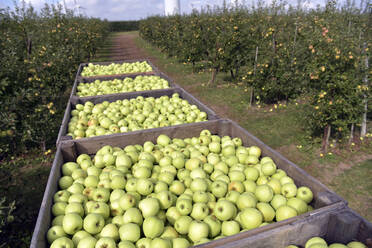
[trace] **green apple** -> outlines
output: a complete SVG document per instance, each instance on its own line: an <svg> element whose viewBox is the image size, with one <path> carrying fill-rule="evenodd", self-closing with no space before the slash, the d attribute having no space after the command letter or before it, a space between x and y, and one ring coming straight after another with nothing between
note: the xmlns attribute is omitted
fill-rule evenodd
<svg viewBox="0 0 372 248"><path fill-rule="evenodd" d="M185 199L179 198L176 203L176 207L181 215L186 215L190 214L193 208L192 203L192 201L188 199Z"/></svg>
<svg viewBox="0 0 372 248"><path fill-rule="evenodd" d="M129 223L134 223L140 225L142 225L143 221L143 218L141 213L139 209L137 208L130 208L126 210L122 218L123 218L123 222L124 224Z"/></svg>
<svg viewBox="0 0 372 248"><path fill-rule="evenodd" d="M287 183L283 185L282 186L281 191L282 195L283 195L287 198L291 198L296 196L297 192L297 186L293 183Z"/></svg>
<svg viewBox="0 0 372 248"><path fill-rule="evenodd" d="M65 176L71 176L73 171L79 168L79 165L77 163L73 162L67 162L62 165L62 174Z"/></svg>
<svg viewBox="0 0 372 248"><path fill-rule="evenodd" d="M137 241L135 247L133 244L133 248L137 247L140 248L150 248L151 243L152 239L148 238L142 238Z"/></svg>
<svg viewBox="0 0 372 248"><path fill-rule="evenodd" d="M116 241L120 240L119 239L119 232L117 226L114 224L111 223L104 226L100 233L100 237L106 237L114 239Z"/></svg>
<svg viewBox="0 0 372 248"><path fill-rule="evenodd" d="M187 234L189 229L189 225L190 225L193 219L190 216L186 215L185 216L181 216L175 221L174 226L177 232L181 234L185 235Z"/></svg>
<svg viewBox="0 0 372 248"><path fill-rule="evenodd" d="M73 213L69 213L64 216L62 226L65 233L72 235L76 233L77 231L81 230L83 226L83 222L82 218L79 214Z"/></svg>
<svg viewBox="0 0 372 248"><path fill-rule="evenodd" d="M66 237L60 237L53 241L53 242L50 247L51 248L74 248L74 244L72 240Z"/></svg>
<svg viewBox="0 0 372 248"><path fill-rule="evenodd" d="M287 203L287 198L282 195L276 194L273 197L273 198L270 203L276 211L280 206L288 204Z"/></svg>
<svg viewBox="0 0 372 248"><path fill-rule="evenodd" d="M239 210L243 210L246 208L255 208L257 203L257 199L254 194L253 194L249 192L244 192L244 193L240 195L236 203L237 206Z"/></svg>
<svg viewBox="0 0 372 248"><path fill-rule="evenodd" d="M260 211L255 208L246 208L241 212L240 217L240 222L243 228L249 230L259 227L262 223L263 219L263 217Z"/></svg>
<svg viewBox="0 0 372 248"><path fill-rule="evenodd" d="M213 182L211 186L211 191L214 196L218 198L224 197L226 195L228 188L228 186L226 182L219 180L217 180Z"/></svg>
<svg viewBox="0 0 372 248"><path fill-rule="evenodd" d="M352 248L367 248L367 246L360 242L354 241L350 242L347 244L347 247Z"/></svg>
<svg viewBox="0 0 372 248"><path fill-rule="evenodd" d="M209 226L204 222L195 220L191 222L189 227L188 234L189 239L194 242L194 243L199 241L204 238L207 238L209 234Z"/></svg>
<svg viewBox="0 0 372 248"><path fill-rule="evenodd" d="M73 184L74 180L71 176L64 176L59 179L58 184L60 188L60 189L65 190L63 189L67 189Z"/></svg>
<svg viewBox="0 0 372 248"><path fill-rule="evenodd" d="M71 195L67 190L61 190L57 192L56 192L53 197L53 199L55 203L58 202L68 202L69 199Z"/></svg>
<svg viewBox="0 0 372 248"><path fill-rule="evenodd" d="M345 245L340 243L334 243L328 246L330 248L347 248L349 247Z"/></svg>
<svg viewBox="0 0 372 248"><path fill-rule="evenodd" d="M120 206L124 211L135 206L136 204L136 200L134 196L131 194L125 193L120 197L119 202Z"/></svg>
<svg viewBox="0 0 372 248"><path fill-rule="evenodd" d="M158 199L156 198L145 198L139 202L138 206L141 211L144 218L146 218L150 216L154 216L159 212L160 208L160 204Z"/></svg>
<svg viewBox="0 0 372 248"><path fill-rule="evenodd" d="M298 197L294 197L287 200L287 205L292 207L297 210L298 215L302 214L307 212L308 208L306 202L301 199L297 198Z"/></svg>
<svg viewBox="0 0 372 248"><path fill-rule="evenodd" d="M166 217L169 223L173 225L174 225L175 221L180 217L182 216L181 214L176 207L177 206L173 206L169 208L168 208L166 212Z"/></svg>
<svg viewBox="0 0 372 248"><path fill-rule="evenodd" d="M235 217L237 210L235 204L227 200L219 200L216 204L213 212L214 214L219 220L224 221L230 220Z"/></svg>
<svg viewBox="0 0 372 248"><path fill-rule="evenodd" d="M187 239L183 238L176 238L172 239L172 248L187 248L191 246L190 242Z"/></svg>
<svg viewBox="0 0 372 248"><path fill-rule="evenodd" d="M105 225L105 221L103 216L99 214L91 213L84 218L83 225L84 230L93 235L101 232L101 231Z"/></svg>
<svg viewBox="0 0 372 248"><path fill-rule="evenodd" d="M142 195L148 195L152 193L154 189L154 187L153 183L150 179L146 178L139 178L137 181L137 186L136 188L138 193L140 193Z"/></svg>
<svg viewBox="0 0 372 248"><path fill-rule="evenodd" d="M327 245L327 243L323 238L319 237L314 237L310 239L306 242L305 247L305 248L309 248L311 245L319 243L317 244L323 244Z"/></svg>
<svg viewBox="0 0 372 248"><path fill-rule="evenodd" d="M297 193L296 197L304 201L308 204L313 200L313 194L311 190L307 187L306 186L302 186L297 189Z"/></svg>
<svg viewBox="0 0 372 248"><path fill-rule="evenodd" d="M141 231L140 228L137 224L131 223L126 223L120 227L119 232L120 238L122 241L125 240L133 242L135 242L140 239L140 235Z"/></svg>
<svg viewBox="0 0 372 248"><path fill-rule="evenodd" d="M209 215L203 220L209 227L209 233L208 237L211 238L213 238L220 234L221 230L221 223L219 219L214 215Z"/></svg>
<svg viewBox="0 0 372 248"><path fill-rule="evenodd" d="M102 237L98 239L96 243L95 248L116 248L116 244L114 239L107 237Z"/></svg>
<svg viewBox="0 0 372 248"><path fill-rule="evenodd" d="M172 243L169 239L157 238L156 238L151 241L151 243L150 248L172 248Z"/></svg>
<svg viewBox="0 0 372 248"><path fill-rule="evenodd" d="M55 225L50 228L47 233L47 239L49 244L53 243L53 241L61 237L67 237L67 235L64 230L62 226Z"/></svg>
<svg viewBox="0 0 372 248"><path fill-rule="evenodd" d="M81 240L80 241L77 246L77 248L95 248L96 242L97 244L97 239L91 236L87 237L86 237Z"/></svg>
<svg viewBox="0 0 372 248"><path fill-rule="evenodd" d="M258 202L256 206L258 210L262 213L264 221L267 222L272 222L275 217L276 213L275 211L270 204L261 202Z"/></svg>
<svg viewBox="0 0 372 248"><path fill-rule="evenodd" d="M166 239L171 239L178 238L179 236L178 232L177 232L173 226L166 226L165 225L164 230L160 237Z"/></svg>
<svg viewBox="0 0 372 248"><path fill-rule="evenodd" d="M265 202L267 203L271 201L273 197L274 193L272 188L270 186L266 185L258 185L256 188L255 195L258 201L261 202Z"/></svg>
<svg viewBox="0 0 372 248"><path fill-rule="evenodd" d="M276 221L280 221L288 219L294 217L298 215L297 211L292 207L285 205L283 205L276 209Z"/></svg>
<svg viewBox="0 0 372 248"><path fill-rule="evenodd" d="M194 203L190 216L196 220L202 220L209 215L209 209L206 203L196 202L198 203ZM227 207L224 203L224 206L221 202L220 206L221 204L220 208L227 208ZM227 214L225 213L221 213L221 215ZM225 211L227 210L225 209L224 209Z"/></svg>
<svg viewBox="0 0 372 248"><path fill-rule="evenodd" d="M228 236L233 235L234 235L240 232L240 226L238 222L233 220L229 221L226 221L222 222L221 231L222 235Z"/></svg>
<svg viewBox="0 0 372 248"><path fill-rule="evenodd" d="M72 213L74 213L79 214L82 218L84 215L84 209L82 205L83 204L77 203L73 203L75 202L71 203L70 203L66 206L65 211L65 215Z"/></svg>

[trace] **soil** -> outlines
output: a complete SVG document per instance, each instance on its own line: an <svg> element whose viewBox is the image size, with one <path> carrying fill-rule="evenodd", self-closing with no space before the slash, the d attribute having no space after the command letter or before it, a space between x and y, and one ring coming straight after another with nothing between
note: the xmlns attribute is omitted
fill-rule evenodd
<svg viewBox="0 0 372 248"><path fill-rule="evenodd" d="M114 37L112 41L113 45L110 48L110 58L108 58L112 61L119 60L143 59L145 58L153 62L154 59L148 56L149 55L135 44L135 39L137 36L136 34L126 33L123 34L119 34Z"/></svg>

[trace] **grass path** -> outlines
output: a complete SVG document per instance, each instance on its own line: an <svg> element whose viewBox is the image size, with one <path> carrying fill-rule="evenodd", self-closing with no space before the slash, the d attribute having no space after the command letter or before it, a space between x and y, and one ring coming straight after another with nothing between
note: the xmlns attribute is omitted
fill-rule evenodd
<svg viewBox="0 0 372 248"><path fill-rule="evenodd" d="M304 108L301 104L294 102L288 104L264 106L251 108L248 107L249 91L244 85L231 82L227 74L219 73L215 85L207 86L211 72L202 70L197 73L192 73L192 65L180 63L175 58L168 58L156 48L140 38L137 32L114 33L109 40L113 48L117 48L119 44L126 46L120 39L124 39L133 48L133 41L136 46L135 51L140 51L139 57L150 59L158 68L175 80L175 82L197 97L204 103L215 111L222 117L229 118L237 122L247 130L278 151L346 199L351 207L372 222L372 151L371 141L364 141L365 144L356 143L354 147L346 149L335 143L335 147L330 150L331 154L320 156L318 140L310 140L303 127L306 123L301 122L301 114ZM110 50L113 52L109 57L115 56L115 50ZM129 55L134 57L134 52Z"/></svg>

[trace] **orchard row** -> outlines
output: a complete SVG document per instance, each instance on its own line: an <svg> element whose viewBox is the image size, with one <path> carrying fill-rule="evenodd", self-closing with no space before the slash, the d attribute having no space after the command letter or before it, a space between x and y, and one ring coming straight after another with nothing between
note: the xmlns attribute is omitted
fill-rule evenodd
<svg viewBox="0 0 372 248"><path fill-rule="evenodd" d="M263 6L211 9L196 11L189 15L166 17L151 17L141 22L140 33L143 38L158 47L164 52L182 62L191 63L194 68L204 68L212 72L211 83L215 80L217 72L230 72L232 77L244 83L252 90L249 101L272 103L304 97L307 107L303 118L308 120L309 126L314 136L324 134L325 139L332 130L343 135L354 129L354 126L361 123L361 136L366 136L366 125L367 101L371 94L368 63L370 56L371 37L369 11L368 6L359 9L354 6L344 6L337 8L337 1L329 1L325 8L306 10L300 7L294 8L280 4L267 7Z"/></svg>

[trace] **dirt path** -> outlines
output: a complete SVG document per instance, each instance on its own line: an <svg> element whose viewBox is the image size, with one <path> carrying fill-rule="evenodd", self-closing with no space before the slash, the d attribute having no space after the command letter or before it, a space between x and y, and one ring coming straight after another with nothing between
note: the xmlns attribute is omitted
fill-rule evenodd
<svg viewBox="0 0 372 248"><path fill-rule="evenodd" d="M112 40L112 44L110 48L109 47L110 53L109 60L113 61L116 60L142 59L145 58L149 59L151 62L154 58L150 58L146 52L144 51L135 44L135 39L138 35L131 33L121 33L116 35L115 35Z"/></svg>

